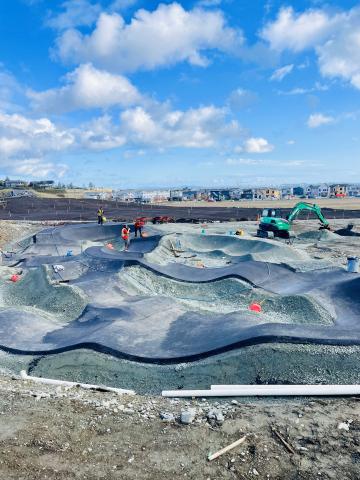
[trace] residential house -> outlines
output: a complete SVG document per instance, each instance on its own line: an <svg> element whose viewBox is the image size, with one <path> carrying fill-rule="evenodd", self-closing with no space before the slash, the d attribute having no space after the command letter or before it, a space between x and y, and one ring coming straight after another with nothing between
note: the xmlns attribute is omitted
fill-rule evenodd
<svg viewBox="0 0 360 480"><path fill-rule="evenodd" d="M273 200L280 199L281 197L281 192L279 189L271 188L258 188L254 190L254 199L262 200L263 199Z"/></svg>
<svg viewBox="0 0 360 480"><path fill-rule="evenodd" d="M293 187L293 194L294 196L298 196L300 197L304 195L304 188L301 186L295 186L297 187Z"/></svg>
<svg viewBox="0 0 360 480"><path fill-rule="evenodd" d="M26 181L20 180L11 180L7 178L4 182L4 187L7 188L24 188L28 186L28 184Z"/></svg>
<svg viewBox="0 0 360 480"><path fill-rule="evenodd" d="M243 189L237 189L235 188L230 190L230 199L233 200L240 200L242 197Z"/></svg>
<svg viewBox="0 0 360 480"><path fill-rule="evenodd" d="M347 196L348 186L347 184L335 184L330 186L330 196L333 197L343 197Z"/></svg>
<svg viewBox="0 0 360 480"><path fill-rule="evenodd" d="M351 197L359 197L360 195L360 184L353 184L348 186L348 196Z"/></svg>
<svg viewBox="0 0 360 480"><path fill-rule="evenodd" d="M254 198L254 190L252 189L244 189L241 194L241 198L244 199L249 200L253 200Z"/></svg>
<svg viewBox="0 0 360 480"><path fill-rule="evenodd" d="M46 180L44 181L33 181L29 183L29 186L35 189L41 190L45 190L54 189L55 187L55 182L52 180Z"/></svg>
<svg viewBox="0 0 360 480"><path fill-rule="evenodd" d="M208 193L208 197L216 201L230 200L231 196L230 195L230 190L228 189L218 189L214 190L209 190Z"/></svg>
<svg viewBox="0 0 360 480"><path fill-rule="evenodd" d="M173 190L170 190L169 199L171 201L182 201L183 199L183 190L181 189L177 189Z"/></svg>
<svg viewBox="0 0 360 480"><path fill-rule="evenodd" d="M281 190L281 198L285 199L289 199L293 197L294 196L293 187L282 187Z"/></svg>

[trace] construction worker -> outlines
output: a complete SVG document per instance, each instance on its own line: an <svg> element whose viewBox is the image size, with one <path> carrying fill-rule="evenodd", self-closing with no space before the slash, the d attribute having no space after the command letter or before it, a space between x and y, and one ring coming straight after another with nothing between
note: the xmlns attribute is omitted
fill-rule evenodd
<svg viewBox="0 0 360 480"><path fill-rule="evenodd" d="M130 228L125 224L122 229L121 232L121 236L125 244L125 246L124 251L128 251L128 249L130 245Z"/></svg>
<svg viewBox="0 0 360 480"><path fill-rule="evenodd" d="M97 210L98 224L103 225L103 223L104 211L102 207L99 207L98 212Z"/></svg>
<svg viewBox="0 0 360 480"><path fill-rule="evenodd" d="M140 239L142 236L142 228L144 227L145 223L143 219L141 218L137 218L135 221L134 225L135 229L135 238L137 238L137 235L139 231Z"/></svg>

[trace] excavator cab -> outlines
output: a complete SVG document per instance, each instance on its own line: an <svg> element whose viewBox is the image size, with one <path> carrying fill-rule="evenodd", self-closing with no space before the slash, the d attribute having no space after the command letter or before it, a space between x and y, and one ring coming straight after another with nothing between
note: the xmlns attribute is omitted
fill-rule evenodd
<svg viewBox="0 0 360 480"><path fill-rule="evenodd" d="M261 217L267 217L280 218L282 217L282 213L280 209L270 208L265 208L267 209L263 209Z"/></svg>

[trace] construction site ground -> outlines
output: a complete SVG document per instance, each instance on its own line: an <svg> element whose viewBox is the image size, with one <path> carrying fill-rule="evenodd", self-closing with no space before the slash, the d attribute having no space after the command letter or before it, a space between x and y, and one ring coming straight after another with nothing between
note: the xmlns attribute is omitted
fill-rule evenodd
<svg viewBox="0 0 360 480"><path fill-rule="evenodd" d="M46 386L28 381L0 377L0 478L9 480L118 479L169 480L174 478L203 480L268 479L304 480L325 479L357 480L360 475L360 443L359 398L319 398L262 400L258 399L209 401L204 399L190 400L169 400L158 397L124 396L102 392L91 392L78 388ZM248 435L244 443L213 461L208 461L208 456L244 436ZM195 420L189 425L182 424L179 418L182 411L190 408L196 409ZM215 407L225 418L220 421L208 418ZM163 421L164 413L170 421Z"/></svg>
<svg viewBox="0 0 360 480"><path fill-rule="evenodd" d="M8 200L4 208L0 208L0 219L11 220L39 221L44 220L71 221L95 221L98 207L102 204L107 219L116 219L122 221L131 221L140 216L150 217L161 216L169 216L175 219L218 221L243 220L255 220L264 207L282 207L284 215L288 213L296 203L296 199L280 201L222 202L211 203L207 202L185 202L169 203L161 205L157 204L146 204L124 203L112 201L104 201L88 199L60 198L21 197ZM353 199L332 199L308 201L318 203L321 207L326 218L330 219L339 219L360 218L360 198ZM304 211L298 218L315 218Z"/></svg>
<svg viewBox="0 0 360 480"><path fill-rule="evenodd" d="M236 479L308 479L329 479L356 480L360 478L360 398L352 398L222 399L170 400L156 396L128 395L120 396L112 393L37 384L9 374L4 361L7 354L3 353L0 358L0 479L128 479L169 480L174 478L203 480ZM0 248L44 228L44 218L41 222L0 221ZM357 246L349 236L347 245L319 248L311 241L306 251L313 257L331 259L340 264L346 263L346 255L357 254ZM243 444L210 462L207 456L244 436L248 436ZM180 414L194 408L194 420L188 425L181 423ZM347 224L348 219L331 222L337 228ZM310 229L317 224L309 221ZM255 222L248 222L253 230Z"/></svg>

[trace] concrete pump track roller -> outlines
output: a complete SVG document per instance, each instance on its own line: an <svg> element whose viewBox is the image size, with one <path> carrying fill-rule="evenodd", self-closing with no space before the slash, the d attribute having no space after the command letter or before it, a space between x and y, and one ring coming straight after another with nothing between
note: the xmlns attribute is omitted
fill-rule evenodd
<svg viewBox="0 0 360 480"><path fill-rule="evenodd" d="M171 240L169 250L175 260L156 261L156 254L175 234L165 234L161 228L147 227L145 238L132 239L129 251L124 253L120 235L121 225L109 223L102 226L91 224L78 224L45 229L23 244L22 250L3 257L0 291L0 348L13 354L46 355L81 349L87 349L142 363L167 364L196 361L252 345L269 343L356 346L360 345L360 276L337 267L300 271L289 265L298 259L296 250L279 242L222 235L202 236L200 226L197 235L177 235L181 243L175 244L176 238ZM177 261L187 250L224 253L228 261L215 267L201 268ZM264 310L260 314L249 310L248 306L255 301L261 303ZM16 270L22 270L19 281L12 284L8 278Z"/></svg>

